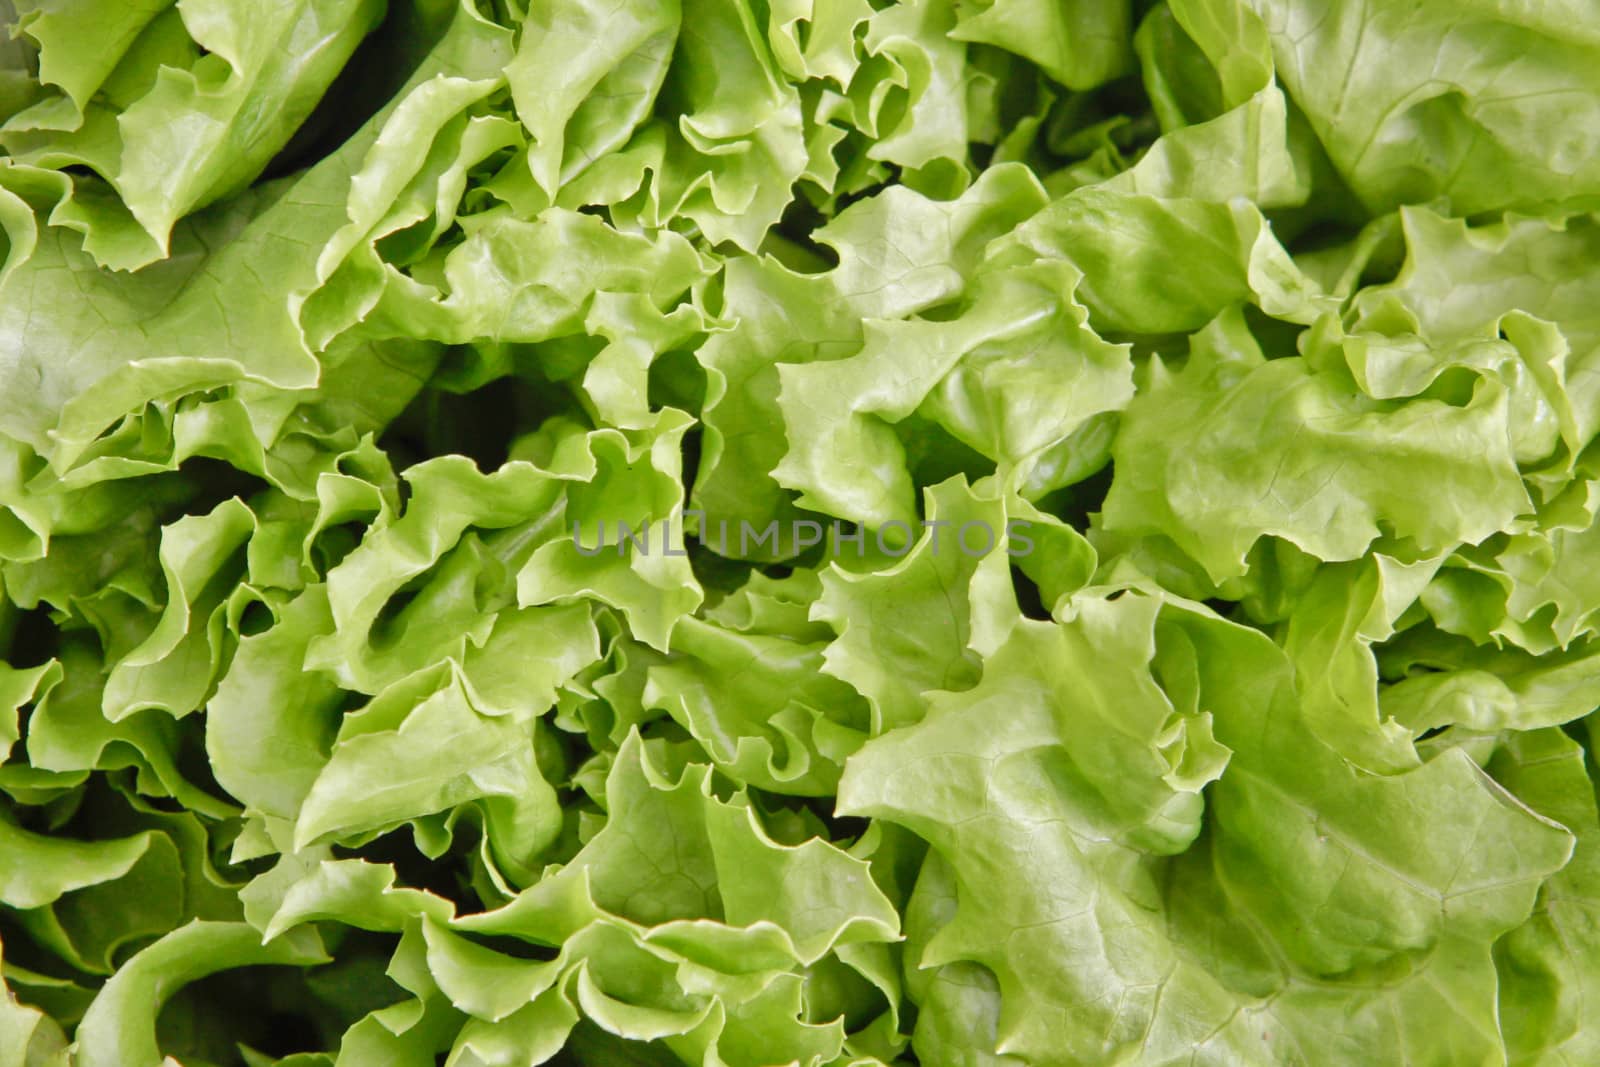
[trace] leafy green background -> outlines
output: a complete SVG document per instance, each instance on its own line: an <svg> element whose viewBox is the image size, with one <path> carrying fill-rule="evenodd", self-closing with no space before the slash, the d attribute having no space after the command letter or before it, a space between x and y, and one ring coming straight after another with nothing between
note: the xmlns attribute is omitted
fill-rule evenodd
<svg viewBox="0 0 1600 1067"><path fill-rule="evenodd" d="M1600 667L1600 35L1583 0L904 0L3 0L0 111L0 1067L673 1065L748 1067L1600 1063L1600 828L1594 761ZM570 531L625 521L698 530L687 553L576 550ZM861 527L866 545L719 544L716 529L779 522ZM1028 523L1031 554L955 552L951 528ZM901 522L922 531L903 551L872 540Z"/></svg>

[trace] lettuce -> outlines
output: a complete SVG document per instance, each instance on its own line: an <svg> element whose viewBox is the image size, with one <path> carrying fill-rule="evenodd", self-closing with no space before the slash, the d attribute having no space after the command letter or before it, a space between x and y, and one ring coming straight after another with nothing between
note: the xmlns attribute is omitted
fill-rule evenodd
<svg viewBox="0 0 1600 1067"><path fill-rule="evenodd" d="M0 1067L506 1067L539 1064L850 1067L1600 1063L1600 825L1595 770L1600 682L1600 193L1594 15L1581 5L1267 0L615 0L0 0L0 530Z"/></svg>

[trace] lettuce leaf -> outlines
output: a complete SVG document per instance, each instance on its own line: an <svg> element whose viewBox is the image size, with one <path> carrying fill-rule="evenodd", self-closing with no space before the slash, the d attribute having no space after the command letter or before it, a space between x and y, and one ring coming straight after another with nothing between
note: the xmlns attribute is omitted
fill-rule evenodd
<svg viewBox="0 0 1600 1067"><path fill-rule="evenodd" d="M1600 1059L1600 822L1596 802L1600 643L1600 302L1594 14L1582 6L1270 0L292 0L0 0L0 749L0 1067L532 1067L539 1063L716 1067L1077 1067L1081 1065L1574 1064Z"/></svg>

